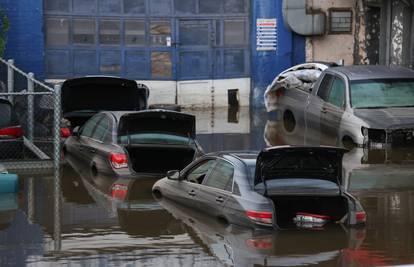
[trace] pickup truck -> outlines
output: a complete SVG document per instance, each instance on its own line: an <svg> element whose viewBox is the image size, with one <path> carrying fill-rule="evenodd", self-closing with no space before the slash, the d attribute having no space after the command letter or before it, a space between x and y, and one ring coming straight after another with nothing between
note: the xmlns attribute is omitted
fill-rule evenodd
<svg viewBox="0 0 414 267"><path fill-rule="evenodd" d="M414 145L414 70L400 67L374 66L336 66L324 63L305 63L291 68L279 74L268 87L265 93L265 103L268 112L276 113L276 120L285 135L295 135L299 133L303 135L304 140L297 140L300 144L344 146L348 147L355 146L382 149L393 147L406 147Z"/></svg>

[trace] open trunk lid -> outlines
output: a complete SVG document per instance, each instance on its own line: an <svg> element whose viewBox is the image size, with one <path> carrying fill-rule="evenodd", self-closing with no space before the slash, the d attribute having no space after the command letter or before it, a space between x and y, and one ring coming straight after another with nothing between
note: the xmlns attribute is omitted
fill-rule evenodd
<svg viewBox="0 0 414 267"><path fill-rule="evenodd" d="M128 136L133 134L156 133L168 134L173 135L195 139L196 132L195 131L195 116L188 114L178 112L163 110L147 110L143 111L130 113L121 116L118 131L118 136Z"/></svg>
<svg viewBox="0 0 414 267"><path fill-rule="evenodd" d="M66 80L62 86L62 112L64 117L70 119L72 117L84 117L79 121L84 121L95 114L100 111L107 110L115 111L116 110L142 110L147 108L147 100L149 92L147 87L141 84L137 84L135 81L121 78L113 77L95 76L97 77L85 77Z"/></svg>
<svg viewBox="0 0 414 267"><path fill-rule="evenodd" d="M265 149L258 155L254 179L254 185L256 189L258 184L262 184L266 195L269 181L279 181L290 179L300 179L304 181L310 179L328 181L337 184L339 188L342 183L342 160L343 154L348 150L334 147L299 147L285 146L283 147L276 147Z"/></svg>

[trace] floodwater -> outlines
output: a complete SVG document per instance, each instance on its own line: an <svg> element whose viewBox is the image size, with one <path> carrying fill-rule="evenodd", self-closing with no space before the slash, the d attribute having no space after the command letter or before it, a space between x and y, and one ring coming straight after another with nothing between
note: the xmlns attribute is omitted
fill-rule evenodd
<svg viewBox="0 0 414 267"><path fill-rule="evenodd" d="M63 168L61 175L61 191L54 194L54 178L52 174L21 175L22 192L17 195L0 196L0 266L221 266L388 266L414 263L414 151L367 151L363 149L355 149L345 155L343 162L345 185L361 202L367 213L367 225L361 228L346 228L336 224L321 230L294 229L274 232L252 230L232 225L225 225L214 219L164 200L157 202L152 196L150 191L153 181L144 179L128 184L128 194L133 195L130 201L120 201L103 192L98 186L93 186L70 167ZM301 144L301 133L288 133L270 119L264 111L254 112L247 110L216 110L190 111L197 116L198 140L206 151L251 149L259 150L266 146L286 144ZM95 181L97 185L113 182L103 179ZM62 202L60 206L55 205L56 197Z"/></svg>

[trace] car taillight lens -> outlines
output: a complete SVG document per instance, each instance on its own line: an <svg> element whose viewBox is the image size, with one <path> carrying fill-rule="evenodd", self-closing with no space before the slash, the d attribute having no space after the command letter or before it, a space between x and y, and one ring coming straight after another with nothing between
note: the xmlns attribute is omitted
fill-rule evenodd
<svg viewBox="0 0 414 267"><path fill-rule="evenodd" d="M60 132L61 137L66 138L70 136L71 136L71 132L69 128L62 128L61 127Z"/></svg>
<svg viewBox="0 0 414 267"><path fill-rule="evenodd" d="M360 211L355 213L356 218L356 222L359 223L365 223L366 221L366 213L364 211Z"/></svg>
<svg viewBox="0 0 414 267"><path fill-rule="evenodd" d="M15 126L13 127L9 127L0 129L0 136L11 137L18 138L22 136L23 136L22 128L19 126Z"/></svg>
<svg viewBox="0 0 414 267"><path fill-rule="evenodd" d="M110 156L110 161L113 168L116 169L127 168L128 166L128 162L127 155L123 153L111 153Z"/></svg>
<svg viewBox="0 0 414 267"><path fill-rule="evenodd" d="M128 188L127 185L121 184L114 184L112 187L111 194L112 198L115 198L121 200L125 200L126 197L128 192Z"/></svg>
<svg viewBox="0 0 414 267"><path fill-rule="evenodd" d="M272 212L255 211L249 210L245 212L247 213L246 214L249 219L256 223L268 225L272 225L272 219L273 215Z"/></svg>

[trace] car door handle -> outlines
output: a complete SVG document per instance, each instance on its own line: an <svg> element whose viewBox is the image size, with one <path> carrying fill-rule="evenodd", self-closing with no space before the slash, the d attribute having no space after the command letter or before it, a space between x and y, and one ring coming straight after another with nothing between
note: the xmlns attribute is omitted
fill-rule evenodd
<svg viewBox="0 0 414 267"><path fill-rule="evenodd" d="M216 203L217 202L221 203L224 202L224 198L222 197L217 197L216 199Z"/></svg>
<svg viewBox="0 0 414 267"><path fill-rule="evenodd" d="M322 108L321 111L321 113L327 113L327 109L326 108Z"/></svg>
<svg viewBox="0 0 414 267"><path fill-rule="evenodd" d="M92 153L96 153L96 149L91 148L88 150Z"/></svg>
<svg viewBox="0 0 414 267"><path fill-rule="evenodd" d="M188 195L192 196L196 196L196 194L194 190L190 190L188 193Z"/></svg>

